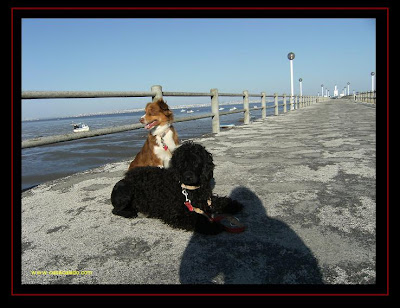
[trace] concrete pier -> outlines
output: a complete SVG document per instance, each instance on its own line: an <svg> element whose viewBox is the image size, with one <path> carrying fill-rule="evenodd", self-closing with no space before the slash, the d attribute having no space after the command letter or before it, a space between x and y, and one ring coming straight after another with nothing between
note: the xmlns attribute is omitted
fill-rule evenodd
<svg viewBox="0 0 400 308"><path fill-rule="evenodd" d="M292 112L258 121L195 140L205 146L213 155L215 163L215 194L228 195L242 202L246 209L237 217L247 225L247 230L240 234L225 233L215 236L205 236L171 228L160 221L143 217L128 219L112 215L110 197L113 186L127 169L129 161L111 164L41 185L22 194L22 284L181 284L192 283L225 284L374 284L376 280L375 264L376 224L376 148L375 105L339 99L315 104Z"/></svg>

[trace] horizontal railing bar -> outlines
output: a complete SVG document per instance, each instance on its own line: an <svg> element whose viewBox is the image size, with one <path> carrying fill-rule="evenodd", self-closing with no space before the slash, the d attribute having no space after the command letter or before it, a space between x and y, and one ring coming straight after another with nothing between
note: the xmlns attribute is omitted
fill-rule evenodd
<svg viewBox="0 0 400 308"><path fill-rule="evenodd" d="M197 116L183 117L177 118L173 121L176 122L181 122L194 120L206 118L212 117L215 115L212 113L208 113L206 114Z"/></svg>
<svg viewBox="0 0 400 308"><path fill-rule="evenodd" d="M163 96L211 96L211 93L209 92L162 92Z"/></svg>
<svg viewBox="0 0 400 308"><path fill-rule="evenodd" d="M218 93L218 96L233 96L242 97L245 95L242 93ZM249 97L260 97L262 96L261 93L257 93L259 94L248 94ZM268 97L273 98L276 96L272 95L267 95L264 97ZM279 97L283 97L283 95L278 95Z"/></svg>
<svg viewBox="0 0 400 308"><path fill-rule="evenodd" d="M218 93L218 96L233 96L242 97L244 96L243 93Z"/></svg>
<svg viewBox="0 0 400 308"><path fill-rule="evenodd" d="M291 98L291 95L283 94L265 95L265 92L249 94L247 90L240 93L218 93L218 89L213 89L208 92L163 92L161 86L152 86L150 91L24 91L20 94L22 99L74 98L85 98L140 97L151 97L176 96L188 97L189 96L198 96L211 97L212 103L212 113L209 113L197 116L180 117L176 118L174 122L181 122L209 118L213 118L213 132L219 132L214 126L219 128L219 116L240 113L245 113L245 124L250 111L249 106L249 97L254 97L261 98L262 103L266 103L265 98L275 98L276 105L272 105L254 108L254 110L262 109L263 113L262 117L266 117L265 110L276 108L280 106L288 106L288 104L277 104L278 97L286 97ZM74 133L29 139L22 141L21 148L27 148L86 138L116 133L142 128L145 125L137 123L129 125L111 127L93 130L86 132ZM234 96L243 98L244 109L239 109L222 112L218 111L218 96ZM301 102L296 98L294 103L289 104L292 108L293 104L297 110L301 104L308 104L312 102ZM299 97L298 94L292 97ZM276 109L275 116L277 113Z"/></svg>
<svg viewBox="0 0 400 308"><path fill-rule="evenodd" d="M21 99L34 99L67 98L92 98L115 97L148 97L155 96L156 93L148 91L23 91L21 95Z"/></svg>
<svg viewBox="0 0 400 308"><path fill-rule="evenodd" d="M119 126L99 129L93 130L86 132L74 133L59 135L57 135L46 137L35 138L22 141L21 148L27 148L45 145L61 142L76 140L91 137L110 134L132 130L137 129L144 127L144 124L133 124L129 125Z"/></svg>
<svg viewBox="0 0 400 308"><path fill-rule="evenodd" d="M56 143L76 140L91 137L116 133L132 130L143 128L145 126L141 123L121 126L110 127L101 129L93 130L86 132L74 133L59 135L29 139L22 141L21 148L27 148L46 145ZM213 117L215 115L212 113L206 113L208 114L197 116L183 117L175 119L174 122L181 122L195 120L205 118Z"/></svg>
<svg viewBox="0 0 400 308"><path fill-rule="evenodd" d="M152 97L156 96L156 92L146 91L22 91L21 96L22 99L40 99L73 98L90 98L133 97ZM212 96L212 94L208 92L162 92L163 96ZM219 93L218 96L231 96L242 97L245 95L242 93ZM249 97L261 97L261 93L253 94L248 94ZM265 97L273 98L275 95L266 95ZM279 95L280 98L284 95Z"/></svg>
<svg viewBox="0 0 400 308"><path fill-rule="evenodd" d="M222 115L234 114L235 113L245 112L245 109L237 109L237 110L222 112L219 113L220 117Z"/></svg>
<svg viewBox="0 0 400 308"><path fill-rule="evenodd" d="M46 145L62 142L77 140L92 137L122 132L132 130L139 129L145 126L142 124L132 124L130 125L118 126L100 129L90 131L86 132L74 133L44 137L29 139L22 141L21 149L27 148ZM212 113L208 113L206 114L197 116L193 116L176 118L173 122L181 122L213 117L215 115ZM245 109L238 109L230 111L220 112L219 113L220 116L232 114L245 112ZM266 109L271 109L275 108L275 106L266 106Z"/></svg>

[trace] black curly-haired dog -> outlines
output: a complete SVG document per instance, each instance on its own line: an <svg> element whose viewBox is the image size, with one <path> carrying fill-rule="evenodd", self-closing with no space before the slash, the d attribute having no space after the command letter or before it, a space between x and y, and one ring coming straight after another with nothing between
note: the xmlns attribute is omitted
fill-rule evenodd
<svg viewBox="0 0 400 308"><path fill-rule="evenodd" d="M157 167L139 167L129 170L122 179L114 186L111 196L113 208L112 213L118 215L129 218L137 217L138 212L143 213L148 217L160 219L172 227L207 234L216 234L224 230L223 226L214 220L215 215L224 213L232 214L242 210L242 204L228 197L220 197L212 194L212 184L214 166L212 155L201 145L191 142L185 142L174 151L169 169L165 169Z"/></svg>

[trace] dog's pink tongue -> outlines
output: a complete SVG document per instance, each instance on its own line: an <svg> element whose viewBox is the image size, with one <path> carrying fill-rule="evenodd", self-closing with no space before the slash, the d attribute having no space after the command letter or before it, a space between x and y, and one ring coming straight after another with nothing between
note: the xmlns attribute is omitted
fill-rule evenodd
<svg viewBox="0 0 400 308"><path fill-rule="evenodd" d="M145 125L145 129L150 129L155 125L155 121L152 122Z"/></svg>

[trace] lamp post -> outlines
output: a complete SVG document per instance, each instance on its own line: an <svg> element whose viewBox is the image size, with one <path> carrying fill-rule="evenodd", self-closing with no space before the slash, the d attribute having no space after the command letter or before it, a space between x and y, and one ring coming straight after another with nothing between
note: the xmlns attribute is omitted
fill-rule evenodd
<svg viewBox="0 0 400 308"><path fill-rule="evenodd" d="M350 89L349 88L350 82L347 82L347 95L350 95Z"/></svg>
<svg viewBox="0 0 400 308"><path fill-rule="evenodd" d="M299 79L300 87L300 96L302 96L302 78Z"/></svg>
<svg viewBox="0 0 400 308"><path fill-rule="evenodd" d="M295 109L294 108L293 101L294 90L293 79L293 59L295 58L295 54L293 52L289 52L287 56L290 61L290 65L291 83L291 96L290 98L291 102L290 107L291 105L291 110Z"/></svg>
<svg viewBox="0 0 400 308"><path fill-rule="evenodd" d="M325 85L321 84L321 96L324 97L324 86Z"/></svg>
<svg viewBox="0 0 400 308"><path fill-rule="evenodd" d="M374 79L375 73L373 72L371 72L371 90L373 93L374 89Z"/></svg>

